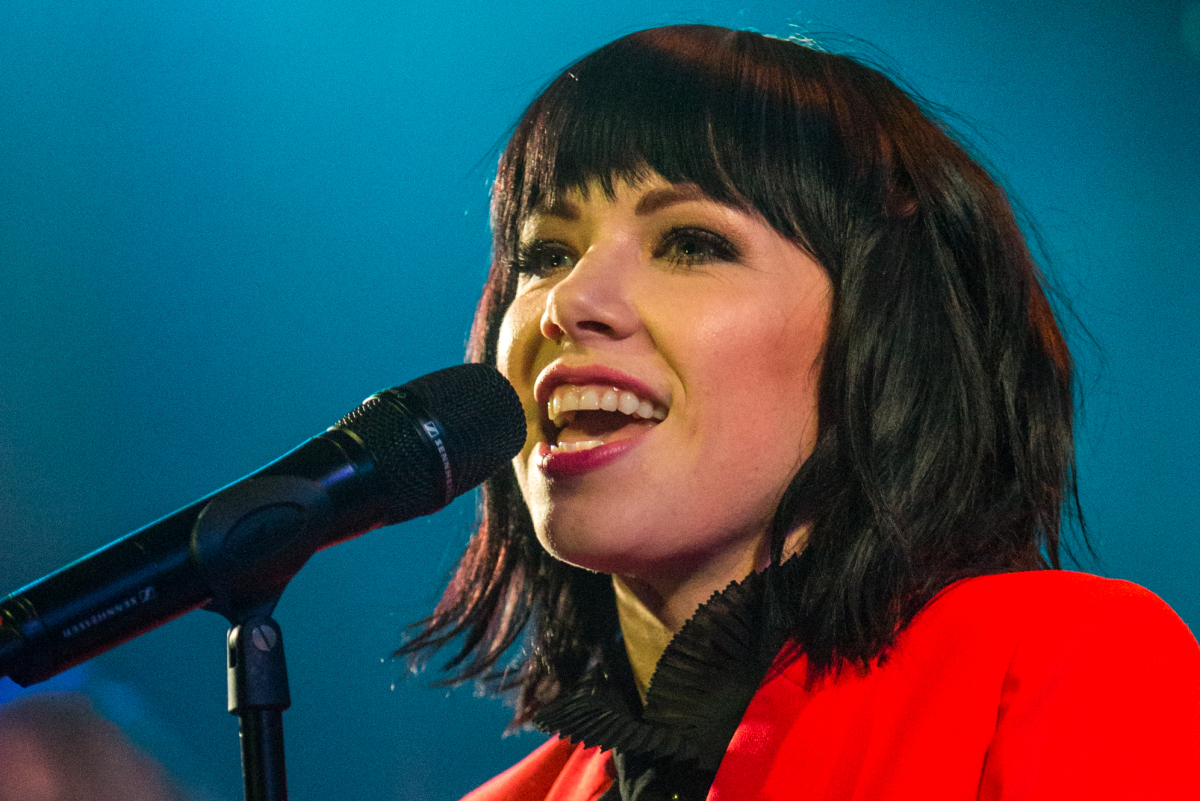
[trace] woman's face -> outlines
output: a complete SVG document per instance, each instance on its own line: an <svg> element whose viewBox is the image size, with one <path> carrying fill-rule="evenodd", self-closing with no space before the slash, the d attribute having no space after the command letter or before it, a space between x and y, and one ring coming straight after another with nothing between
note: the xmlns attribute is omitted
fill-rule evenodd
<svg viewBox="0 0 1200 801"><path fill-rule="evenodd" d="M517 476L541 543L556 557L584 568L651 580L676 580L698 571L743 576L763 560L766 531L781 494L815 444L819 360L829 319L831 287L822 267L759 218L715 202L693 186L671 184L657 175L635 185L619 183L611 200L600 187L568 194L557 206L538 209L523 225L519 287L500 330L499 368L520 393L529 423L527 443L514 461Z"/></svg>

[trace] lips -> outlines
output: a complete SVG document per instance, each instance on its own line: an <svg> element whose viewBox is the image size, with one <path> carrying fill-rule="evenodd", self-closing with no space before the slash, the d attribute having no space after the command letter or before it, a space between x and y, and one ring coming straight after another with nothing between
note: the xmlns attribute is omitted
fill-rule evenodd
<svg viewBox="0 0 1200 801"><path fill-rule="evenodd" d="M543 438L538 447L538 466L550 477L581 474L607 464L635 447L649 431L669 414L669 395L656 392L646 384L620 372L602 366L570 367L557 365L544 371L535 384L535 398L540 406Z"/></svg>

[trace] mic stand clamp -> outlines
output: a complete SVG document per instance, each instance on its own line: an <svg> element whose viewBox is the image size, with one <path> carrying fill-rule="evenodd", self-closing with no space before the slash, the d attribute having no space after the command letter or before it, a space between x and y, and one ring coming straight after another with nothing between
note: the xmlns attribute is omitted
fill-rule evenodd
<svg viewBox="0 0 1200 801"><path fill-rule="evenodd" d="M213 594L204 608L224 616L231 625L227 639L228 710L239 718L245 801L287 801L282 712L291 706L281 629L271 615L287 584L317 548L319 536L327 527L331 503L321 484L292 476L270 476L247 479L217 494L201 511L193 528L191 551L206 577ZM243 565L258 565L253 571ZM260 568L266 562L271 570Z"/></svg>
<svg viewBox="0 0 1200 801"><path fill-rule="evenodd" d="M230 628L228 636L228 707L230 712L239 717L245 801L287 801L282 714L291 704L280 625L267 614L252 614Z"/></svg>

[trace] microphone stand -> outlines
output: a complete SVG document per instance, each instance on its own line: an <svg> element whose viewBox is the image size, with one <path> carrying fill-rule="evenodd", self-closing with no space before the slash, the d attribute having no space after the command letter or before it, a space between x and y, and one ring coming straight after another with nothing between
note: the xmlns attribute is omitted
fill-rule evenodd
<svg viewBox="0 0 1200 801"><path fill-rule="evenodd" d="M238 716L246 801L287 801L281 713L291 706L280 626L270 617L287 584L316 551L376 528L434 512L482 481L519 450L525 439L525 418L518 395L494 368L472 363L449 368L374 395L331 428L258 471L0 600L0 677L10 676L24 687L43 680L197 607L223 615L231 625L227 640L228 711Z"/></svg>
<svg viewBox="0 0 1200 801"><path fill-rule="evenodd" d="M228 711L240 718L239 733L243 773L245 801L287 801L287 793L282 714L291 705L281 628L271 615L283 589L279 587L264 600L261 594L252 600L221 592L205 608L223 615L231 624L227 637L227 681Z"/></svg>
<svg viewBox="0 0 1200 801"><path fill-rule="evenodd" d="M240 718L239 733L243 772L245 801L287 801L287 792L282 713L291 706L281 629L269 614L252 613L240 619L229 618L232 624L228 634L228 710Z"/></svg>

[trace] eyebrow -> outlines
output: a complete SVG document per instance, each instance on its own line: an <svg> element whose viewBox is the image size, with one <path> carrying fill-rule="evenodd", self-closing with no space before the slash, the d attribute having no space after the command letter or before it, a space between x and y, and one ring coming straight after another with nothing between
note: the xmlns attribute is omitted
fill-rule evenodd
<svg viewBox="0 0 1200 801"><path fill-rule="evenodd" d="M637 216L644 216L679 203L694 201L712 200L698 185L687 183L652 190L646 193L638 202L634 211ZM549 206L540 206L534 213L570 221L578 220L581 215L579 207L567 199L559 197Z"/></svg>
<svg viewBox="0 0 1200 801"><path fill-rule="evenodd" d="M711 198L696 185L688 183L673 185L664 188L652 190L642 197L635 208L635 214L639 216L650 214L675 204L692 201L710 200Z"/></svg>
<svg viewBox="0 0 1200 801"><path fill-rule="evenodd" d="M580 211L578 206L560 196L554 200L554 202L548 205L539 204L534 210L534 214L554 217L570 221L578 220L580 216Z"/></svg>

